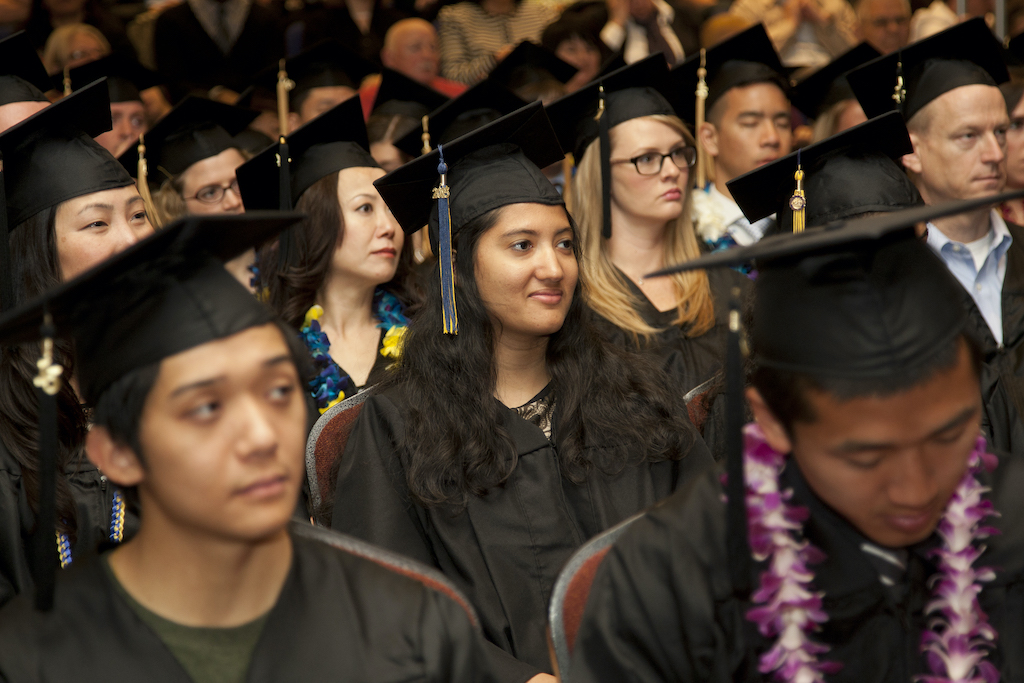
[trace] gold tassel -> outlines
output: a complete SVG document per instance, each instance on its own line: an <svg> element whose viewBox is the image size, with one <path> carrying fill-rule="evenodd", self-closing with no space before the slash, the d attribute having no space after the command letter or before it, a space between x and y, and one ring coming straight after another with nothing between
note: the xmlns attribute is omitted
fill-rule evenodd
<svg viewBox="0 0 1024 683"><path fill-rule="evenodd" d="M276 89L279 125L279 136L283 138L287 136L289 132L288 119L289 110L288 99L288 92L295 87L295 83L288 78L285 59L280 59L279 66L278 79Z"/></svg>
<svg viewBox="0 0 1024 683"><path fill-rule="evenodd" d="M892 97L898 108L899 109L905 100L906 96L906 91L904 87L904 82L902 70L902 62L898 60L897 67L897 80Z"/></svg>
<svg viewBox="0 0 1024 683"><path fill-rule="evenodd" d="M705 121L706 110L705 110L709 89L706 82L706 55L705 48L700 49L700 65L697 72L698 82L695 93L696 97L695 130L697 153L695 173L695 187L703 190L707 183L708 160L707 155L699 139L700 130Z"/></svg>
<svg viewBox="0 0 1024 683"><path fill-rule="evenodd" d="M69 71L70 73L70 68L66 65L63 70L63 95L66 96L71 95L72 93L71 81Z"/></svg>
<svg viewBox="0 0 1024 683"><path fill-rule="evenodd" d="M571 203L572 179L572 173L574 165L571 155L566 155L562 160L561 165L563 176L563 185L562 198L565 205L570 207Z"/></svg>
<svg viewBox="0 0 1024 683"><path fill-rule="evenodd" d="M605 111L605 91L602 82L599 86L599 96L598 109L596 114L594 118L595 121L600 121Z"/></svg>
<svg viewBox="0 0 1024 683"><path fill-rule="evenodd" d="M421 137L422 145L421 154L427 154L432 150L430 133L429 132L429 115L423 115L421 119L422 132Z"/></svg>
<svg viewBox="0 0 1024 683"><path fill-rule="evenodd" d="M137 148L138 155L137 170L137 185L139 192L143 199L147 209L147 213L154 228L159 230L162 222L157 214L157 210L153 202L148 182L148 162L145 155L146 151L144 140L144 135L140 135L139 142Z"/></svg>
<svg viewBox="0 0 1024 683"><path fill-rule="evenodd" d="M806 226L805 221L805 215L806 199L803 187L803 183L804 173L801 166L800 159L800 152L798 149L797 166L795 174L796 188L790 199L789 205L793 213L793 233L800 233L804 231Z"/></svg>

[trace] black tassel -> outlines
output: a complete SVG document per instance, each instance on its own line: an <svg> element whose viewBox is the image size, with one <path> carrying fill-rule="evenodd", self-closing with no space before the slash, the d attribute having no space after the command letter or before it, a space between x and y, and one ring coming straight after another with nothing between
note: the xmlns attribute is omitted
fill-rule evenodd
<svg viewBox="0 0 1024 683"><path fill-rule="evenodd" d="M12 266L10 254L8 219L6 207L6 198L2 167L2 162L0 162L0 312L11 310L14 306L13 279Z"/></svg>
<svg viewBox="0 0 1024 683"><path fill-rule="evenodd" d="M279 170L279 210L288 211L292 210L290 175L290 157L288 144L283 135L279 140L277 158ZM280 273L285 273L292 258L294 237L291 229L286 229L278 237L278 265Z"/></svg>
<svg viewBox="0 0 1024 683"><path fill-rule="evenodd" d="M739 287L731 290L726 365L726 406L727 498L727 545L730 573L734 594L742 600L748 600L750 591L751 557L749 544L743 457L743 440L742 433L744 409L743 389L745 382L741 347L740 294Z"/></svg>
<svg viewBox="0 0 1024 683"><path fill-rule="evenodd" d="M44 321L41 328L42 346L41 357L37 363L39 373L33 381L38 399L39 429L38 443L39 447L38 493L39 506L34 535L32 540L33 576L35 583L35 605L37 610L48 611L53 608L56 571L58 566L56 526L56 478L58 441L57 436L57 412L56 395L60 389L62 368L52 362L53 340L55 332L49 313L44 313Z"/></svg>
<svg viewBox="0 0 1024 683"><path fill-rule="evenodd" d="M602 214L603 218L602 233L603 238L610 238L612 230L611 225L611 189L610 142L608 120L608 116L601 116L599 123L600 153L602 189Z"/></svg>

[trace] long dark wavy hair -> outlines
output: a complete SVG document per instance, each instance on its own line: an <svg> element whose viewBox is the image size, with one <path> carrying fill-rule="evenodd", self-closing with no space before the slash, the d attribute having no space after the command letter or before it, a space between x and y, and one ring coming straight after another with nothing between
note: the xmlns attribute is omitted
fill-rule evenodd
<svg viewBox="0 0 1024 683"><path fill-rule="evenodd" d="M495 330L475 283L475 254L481 235L496 225L502 213L500 207L464 225L455 236L459 334L443 335L439 276L435 271L420 312L407 329L397 370L381 387L400 386L409 400L405 433L398 435L398 447L405 457L410 495L421 505L464 507L468 500L504 483L517 467L517 454L510 434L502 427L505 410L495 398L496 372L494 361ZM563 326L549 338L546 354L554 409L554 439L562 474L575 484L583 483L594 466L609 474L643 463L680 459L688 452L696 433L687 420L681 394L670 391L651 358L607 343L597 331L583 297L583 281L578 281ZM585 448L598 443L612 454L598 464L591 461ZM571 221L576 251L576 225Z"/></svg>
<svg viewBox="0 0 1024 683"><path fill-rule="evenodd" d="M33 380L37 372L36 363L40 353L39 344L25 344L4 348L0 360L0 438L4 446L19 465L29 506L34 513L38 513L38 437L38 401ZM76 506L65 476L65 470L76 460L84 457L83 447L88 425L87 417L68 379L74 375L74 351L70 340L57 338L54 345L54 360L64 368L63 381L57 397L58 422L57 487L57 528L75 541L77 529ZM56 206L39 213L23 222L10 232L10 246L14 280L15 306L29 301L61 283L60 269L55 236Z"/></svg>
<svg viewBox="0 0 1024 683"><path fill-rule="evenodd" d="M338 199L338 171L320 179L302 193L294 209L307 217L291 229L293 254L292 265L283 271L278 265L277 243L267 245L259 251L257 262L271 307L286 323L296 328L301 327L306 313L313 304L327 277L335 249L344 237L344 223ZM405 306L407 315L413 313L422 295L414 279L412 240L406 239L399 255L399 261L394 278L381 286L396 296Z"/></svg>

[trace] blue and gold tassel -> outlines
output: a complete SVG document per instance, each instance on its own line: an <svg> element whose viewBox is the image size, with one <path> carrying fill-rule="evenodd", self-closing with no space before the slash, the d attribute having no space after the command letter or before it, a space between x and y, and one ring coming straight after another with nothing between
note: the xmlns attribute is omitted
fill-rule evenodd
<svg viewBox="0 0 1024 683"><path fill-rule="evenodd" d="M434 188L432 196L438 200L438 219L439 243L438 260L440 271L440 280L444 334L458 335L457 307L454 288L453 261L451 238L451 220L449 202L451 192L446 179L448 168L444 159L442 145L438 145L439 159L437 170L440 176L439 186Z"/></svg>

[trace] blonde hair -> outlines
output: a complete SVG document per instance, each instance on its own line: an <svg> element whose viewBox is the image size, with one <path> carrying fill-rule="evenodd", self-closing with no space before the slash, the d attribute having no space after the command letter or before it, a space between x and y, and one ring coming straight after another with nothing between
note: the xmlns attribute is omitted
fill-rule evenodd
<svg viewBox="0 0 1024 683"><path fill-rule="evenodd" d="M608 255L607 240L602 237L602 191L599 140L594 140L587 148L578 164L570 200L570 210L579 227L582 241L582 262L585 291L592 309L618 327L632 333L637 342L641 336L646 341L661 330L646 323L637 311L640 301L630 290L627 280L612 263ZM714 303L707 275L703 270L670 275L678 294L677 314L672 324L686 327L687 336L696 337L708 331L714 323ZM690 215L691 183L686 184L682 215L666 224L665 260L668 265L698 258L700 252ZM665 124L681 134L689 145L695 143L684 123L675 116L655 115L645 117Z"/></svg>
<svg viewBox="0 0 1024 683"><path fill-rule="evenodd" d="M61 26L53 30L45 43L42 60L49 74L57 74L62 72L70 57L69 52L71 40L80 33L85 33L97 40L101 47L104 55L109 55L111 51L110 43L104 35L96 27L82 23L76 23Z"/></svg>

